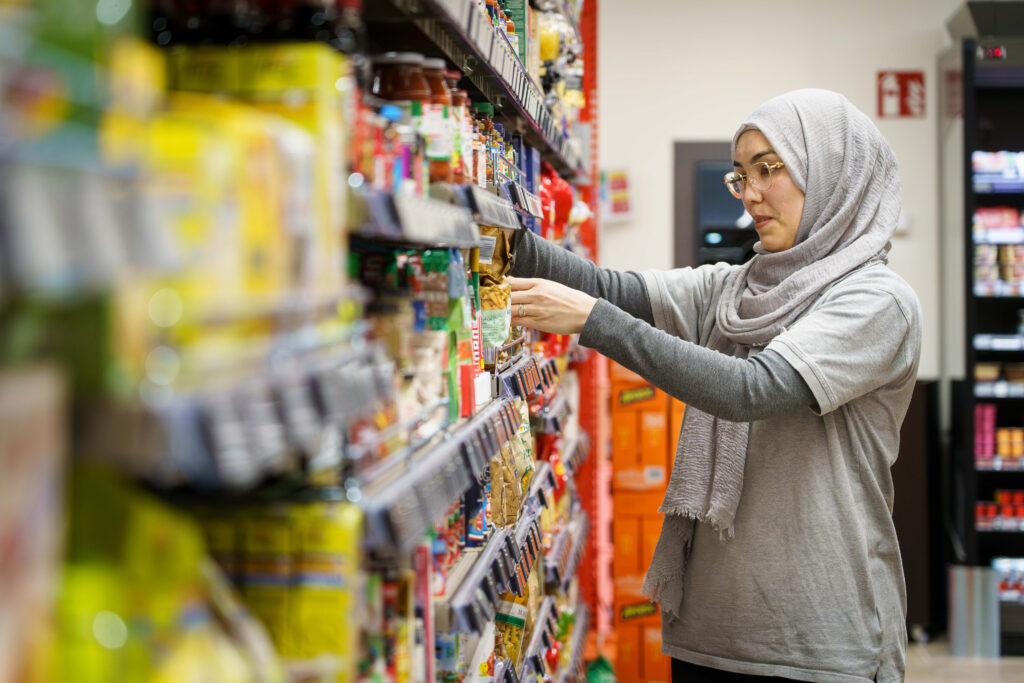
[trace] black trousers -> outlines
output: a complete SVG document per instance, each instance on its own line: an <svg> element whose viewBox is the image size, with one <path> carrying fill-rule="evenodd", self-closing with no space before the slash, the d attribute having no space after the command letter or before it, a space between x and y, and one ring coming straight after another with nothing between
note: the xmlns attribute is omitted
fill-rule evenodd
<svg viewBox="0 0 1024 683"><path fill-rule="evenodd" d="M791 679L743 674L719 670L700 666L681 661L673 658L671 665L672 683L778 683Z"/></svg>

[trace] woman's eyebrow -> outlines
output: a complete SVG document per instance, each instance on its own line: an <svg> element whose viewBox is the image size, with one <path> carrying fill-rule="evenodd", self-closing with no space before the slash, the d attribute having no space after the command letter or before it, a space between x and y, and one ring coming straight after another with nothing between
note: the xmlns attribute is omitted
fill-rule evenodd
<svg viewBox="0 0 1024 683"><path fill-rule="evenodd" d="M767 149L769 150L762 151L754 155L751 159L751 164L756 162L763 157L777 154L771 149ZM740 162L733 160L733 166L738 168L742 168L744 166Z"/></svg>

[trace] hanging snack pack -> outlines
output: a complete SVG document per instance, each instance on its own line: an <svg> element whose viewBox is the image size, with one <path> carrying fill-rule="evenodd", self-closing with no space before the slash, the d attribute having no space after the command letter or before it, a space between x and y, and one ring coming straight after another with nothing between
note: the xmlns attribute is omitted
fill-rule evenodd
<svg viewBox="0 0 1024 683"><path fill-rule="evenodd" d="M508 239L504 231L499 228L481 225L480 231L483 244L480 249L480 288L482 304L482 325L483 347L488 348L496 348L502 346L508 338L511 324L511 286L507 281L506 276L511 266L510 247Z"/></svg>
<svg viewBox="0 0 1024 683"><path fill-rule="evenodd" d="M525 590L523 596L517 596L510 592L501 594L494 625L497 633L496 644L496 654L509 660L518 667L520 660L520 655L523 650L529 612L529 592Z"/></svg>
<svg viewBox="0 0 1024 683"><path fill-rule="evenodd" d="M509 526L516 522L521 505L523 494L521 474L517 466L517 459L513 453L510 445L506 444L490 462L490 496L492 520L495 525L499 527Z"/></svg>

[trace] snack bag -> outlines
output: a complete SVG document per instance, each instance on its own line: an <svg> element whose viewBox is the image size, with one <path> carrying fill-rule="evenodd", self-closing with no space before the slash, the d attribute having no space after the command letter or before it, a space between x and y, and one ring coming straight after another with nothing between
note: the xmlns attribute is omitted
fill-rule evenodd
<svg viewBox="0 0 1024 683"><path fill-rule="evenodd" d="M506 276L511 266L511 254L509 242L504 231L498 228L487 226L480 226L481 236L484 245L480 248L479 261L480 289L482 302L483 340L485 348L495 348L504 345L509 335L511 324L511 286L506 280Z"/></svg>
<svg viewBox="0 0 1024 683"><path fill-rule="evenodd" d="M495 619L496 629L496 654L506 658L518 667L523 648L529 611L527 604L529 599L528 591L521 597L509 592L501 595Z"/></svg>

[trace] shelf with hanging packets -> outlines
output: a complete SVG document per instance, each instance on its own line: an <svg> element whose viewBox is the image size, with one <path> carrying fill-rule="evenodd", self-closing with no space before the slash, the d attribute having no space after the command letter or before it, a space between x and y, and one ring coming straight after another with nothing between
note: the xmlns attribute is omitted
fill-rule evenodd
<svg viewBox="0 0 1024 683"><path fill-rule="evenodd" d="M520 183L513 181L506 181L502 186L502 191L516 210L525 215L532 216L539 219L543 217L542 208L540 200L536 195L528 190Z"/></svg>
<svg viewBox="0 0 1024 683"><path fill-rule="evenodd" d="M550 649L556 641L557 626L559 614L554 596L547 596L543 600L534 622L532 635L524 659L520 673L520 680L529 675L550 677L552 673L549 669L545 656L546 651Z"/></svg>
<svg viewBox="0 0 1024 683"><path fill-rule="evenodd" d="M460 205L469 211L473 219L480 225L487 225L512 230L520 230L522 226L517 215L513 202L506 198L488 191L476 185L465 185L455 188L455 196Z"/></svg>
<svg viewBox="0 0 1024 683"><path fill-rule="evenodd" d="M345 485L359 492L357 497L366 516L367 544L371 547L409 549L420 542L434 520L444 513L452 503L462 497L473 483L482 477L493 454L499 451L517 432L518 419L510 399L502 398L493 402L476 415L445 434L440 442L423 449L425 453L416 457L401 452L390 457Z"/></svg>
<svg viewBox="0 0 1024 683"><path fill-rule="evenodd" d="M590 439L586 432L580 431L576 438L570 442L570 444L563 449L563 462L567 469L569 476L574 476L588 456L590 449Z"/></svg>
<svg viewBox="0 0 1024 683"><path fill-rule="evenodd" d="M463 202L452 203L436 199L369 190L351 192L349 200L352 206L353 223L356 229L352 234L353 239L414 247L438 247L469 248L480 246L479 229L471 211Z"/></svg>
<svg viewBox="0 0 1024 683"><path fill-rule="evenodd" d="M541 411L536 417L530 418L536 431L549 434L556 434L561 433L566 425L571 414L571 409L567 398L562 395L557 395Z"/></svg>
<svg viewBox="0 0 1024 683"><path fill-rule="evenodd" d="M237 353L214 360L196 355L189 361L181 361L175 383L154 386L156 377L143 380L137 396L114 396L84 406L80 416L82 449L87 452L101 454L104 462L145 480L158 489L200 492L220 491L231 497L244 496L272 481L279 489L301 490L306 479L326 470L340 470L344 459L339 418L345 413L346 404L336 399L352 395L354 385L372 402L385 390L379 376L383 363L376 347L365 344L361 325L342 326L332 332L312 328L319 310L337 308L340 298L284 303L225 320L232 322L267 318L287 328Z"/></svg>
<svg viewBox="0 0 1024 683"><path fill-rule="evenodd" d="M586 681L586 676L583 668L584 660L584 653L589 625L589 611L585 604L579 603L574 612L575 618L570 646L570 657L566 665L560 668L555 683L568 683L572 681Z"/></svg>
<svg viewBox="0 0 1024 683"><path fill-rule="evenodd" d="M435 601L435 616L445 628L453 626L466 633L481 634L487 623L494 620L501 595L508 592L521 596L526 586L526 579L535 564L542 556L542 543L539 525L540 512L543 504L533 488L524 502L523 512L515 524L509 527L495 529L481 550L466 553L448 577L450 587L445 596Z"/></svg>
<svg viewBox="0 0 1024 683"><path fill-rule="evenodd" d="M538 462L531 481L528 497L536 497L544 507L551 507L554 503L554 492L557 485L553 468L547 461L542 460Z"/></svg>
<svg viewBox="0 0 1024 683"><path fill-rule="evenodd" d="M499 658L495 662L493 679L495 683L520 683L516 669L509 660Z"/></svg>
<svg viewBox="0 0 1024 683"><path fill-rule="evenodd" d="M506 370L496 375L497 388L495 392L500 395L517 396L527 401L536 394L542 383L541 367L536 356L530 354L523 357Z"/></svg>
<svg viewBox="0 0 1024 683"><path fill-rule="evenodd" d="M566 592L578 565L585 547L589 525L589 521L586 514L576 506L570 523L556 535L545 557L545 582L549 592Z"/></svg>

